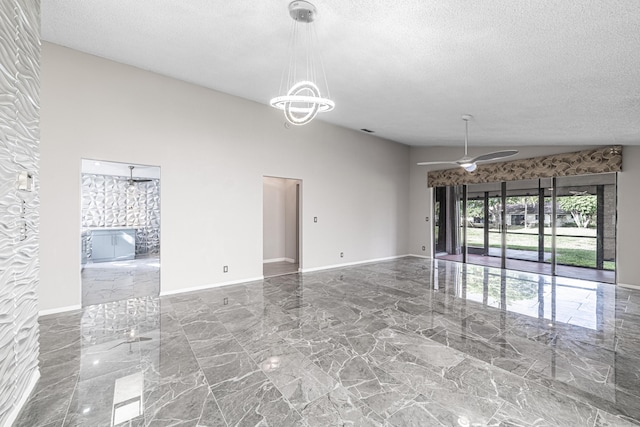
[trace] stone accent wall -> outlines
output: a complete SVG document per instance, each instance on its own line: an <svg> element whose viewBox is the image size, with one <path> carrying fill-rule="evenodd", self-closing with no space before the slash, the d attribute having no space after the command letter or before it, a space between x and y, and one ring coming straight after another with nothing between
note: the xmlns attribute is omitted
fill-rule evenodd
<svg viewBox="0 0 640 427"><path fill-rule="evenodd" d="M128 226L136 229L136 255L157 255L160 251L160 179L152 179L147 182L136 182L130 187L128 177L91 174L82 174L82 228ZM89 238L84 246L88 257L90 257L91 249L91 243Z"/></svg>
<svg viewBox="0 0 640 427"><path fill-rule="evenodd" d="M1 0L0 5L0 285L0 425L11 425L39 376L38 362L39 350L37 287L39 283L39 182L39 123L40 5L39 0ZM33 186L27 185L29 181L33 182Z"/></svg>

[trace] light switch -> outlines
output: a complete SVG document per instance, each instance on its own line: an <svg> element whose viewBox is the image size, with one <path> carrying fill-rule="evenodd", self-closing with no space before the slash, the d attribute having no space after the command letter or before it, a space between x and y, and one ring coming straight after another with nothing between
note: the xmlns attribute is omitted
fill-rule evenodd
<svg viewBox="0 0 640 427"><path fill-rule="evenodd" d="M18 190L23 191L29 191L29 192L33 191L33 175L31 172L25 171L21 171L18 175Z"/></svg>

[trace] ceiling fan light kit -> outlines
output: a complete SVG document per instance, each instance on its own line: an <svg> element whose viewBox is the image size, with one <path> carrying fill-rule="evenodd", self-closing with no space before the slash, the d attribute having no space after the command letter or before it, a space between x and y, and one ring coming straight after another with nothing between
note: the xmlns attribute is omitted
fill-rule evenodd
<svg viewBox="0 0 640 427"><path fill-rule="evenodd" d="M129 167L130 171L130 177L128 181L128 183L130 187L134 186L135 183L144 182L150 182L153 180L145 178L134 179L133 176L133 170L135 167L130 165Z"/></svg>
<svg viewBox="0 0 640 427"><path fill-rule="evenodd" d="M317 36L313 22L317 14L317 9L311 2L300 0L293 0L288 7L290 16L294 20L290 38L290 56L286 82L287 94L270 99L270 106L283 110L286 120L293 125L305 125L314 119L318 112L327 112L333 110L335 106L334 102L329 98L328 86L320 53L316 47L317 41ZM285 79L283 74L279 92L282 93ZM323 83L327 97L322 96L320 87Z"/></svg>
<svg viewBox="0 0 640 427"><path fill-rule="evenodd" d="M472 172L476 170L477 168L477 164L475 163L463 163L459 165L469 172Z"/></svg>
<svg viewBox="0 0 640 427"><path fill-rule="evenodd" d="M472 174L477 168L478 163L487 162L513 156L518 153L518 150L507 150L483 154L475 157L468 157L468 121L474 117L468 114L462 115L462 119L465 123L465 133L464 156L458 160L450 161L418 162L417 165L456 164Z"/></svg>

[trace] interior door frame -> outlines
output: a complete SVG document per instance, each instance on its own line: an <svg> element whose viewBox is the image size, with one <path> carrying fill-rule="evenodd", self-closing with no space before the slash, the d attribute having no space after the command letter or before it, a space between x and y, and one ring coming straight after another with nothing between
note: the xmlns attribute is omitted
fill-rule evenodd
<svg viewBox="0 0 640 427"><path fill-rule="evenodd" d="M272 178L295 182L296 186L295 197L296 195L296 216L295 220L296 236L295 240L296 242L296 252L298 267L298 272L303 272L303 253L302 249L303 245L303 221L301 220L303 208L302 203L302 194L303 180L299 178L295 178L272 175L262 175L263 193L262 211L264 212L264 178ZM264 245L264 219L263 222L262 237L263 247ZM264 253L262 258L264 259Z"/></svg>
<svg viewBox="0 0 640 427"><path fill-rule="evenodd" d="M80 210L78 210L80 227L78 236L80 243L80 249L81 251L78 262L81 268L78 271L79 286L78 291L79 293L80 307L84 308L83 295L82 269L84 268L83 256L82 252L84 251L83 240L84 227L82 225L82 194L83 188L82 179L82 175L89 172L85 172L83 166L83 161L106 164L132 165L136 167L146 167L157 168L158 172L159 188L158 192L159 198L159 209L160 213L158 221L158 243L159 247L158 260L159 269L158 282L158 299L162 293L162 270L161 266L162 230L162 176L162 167L158 165L145 164L137 162L126 162L118 160L110 160L81 157L79 164L79 176L80 176L78 189Z"/></svg>

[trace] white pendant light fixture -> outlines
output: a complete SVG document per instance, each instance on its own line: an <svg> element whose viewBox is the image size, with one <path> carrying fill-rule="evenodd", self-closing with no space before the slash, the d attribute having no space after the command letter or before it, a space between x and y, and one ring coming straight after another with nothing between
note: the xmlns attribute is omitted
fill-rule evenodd
<svg viewBox="0 0 640 427"><path fill-rule="evenodd" d="M290 16L293 20L290 41L290 58L287 70L283 73L283 77L281 82L280 93L287 89L286 95L276 97L270 100L270 105L284 111L286 120L293 125L304 125L314 119L318 112L327 112L333 110L335 106L334 102L328 98L329 92L323 64L317 46L317 35L313 23L317 15L317 11L314 5L306 1L299 0L290 2L288 7ZM322 96L323 91L327 97Z"/></svg>

